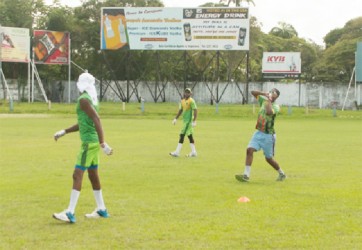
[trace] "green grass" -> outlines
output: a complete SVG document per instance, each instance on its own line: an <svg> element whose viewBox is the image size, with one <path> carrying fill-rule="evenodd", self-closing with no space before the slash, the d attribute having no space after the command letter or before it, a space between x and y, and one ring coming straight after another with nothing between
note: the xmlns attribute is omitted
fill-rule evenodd
<svg viewBox="0 0 362 250"><path fill-rule="evenodd" d="M255 119L251 106L231 105L220 105L218 115L215 111L215 106L199 105L200 115L195 135L199 156L195 158L172 158L167 154L176 148L181 120L174 127L171 122L177 110L176 104L146 104L146 112L142 114L139 104L127 104L125 112L119 103L102 103L102 121L108 144L114 148L114 154L110 158L102 154L100 172L105 201L111 215L111 219L87 220L83 215L94 210L95 204L90 184L86 176L76 211L77 223L73 225L65 224L51 218L52 213L59 212L67 207L72 183L71 177L79 145L79 137L77 133L67 135L55 143L52 137L55 131L75 124L74 104L53 104L50 111L45 104L33 104L15 103L12 115L5 104L0 107L0 143L1 180L0 185L0 249L362 249L361 176L362 116L360 111L337 111L337 117L332 117L332 110L309 110L308 115L303 108L293 108L293 113L289 116L286 111L278 118L276 126L278 135L276 158L289 177L285 182L276 182L277 173L264 161L262 151L255 154L250 183L239 183L234 178L234 174L243 172L246 146L254 131ZM236 199L245 195L252 200L248 203L238 203ZM189 145L187 140L181 153L189 153Z"/></svg>

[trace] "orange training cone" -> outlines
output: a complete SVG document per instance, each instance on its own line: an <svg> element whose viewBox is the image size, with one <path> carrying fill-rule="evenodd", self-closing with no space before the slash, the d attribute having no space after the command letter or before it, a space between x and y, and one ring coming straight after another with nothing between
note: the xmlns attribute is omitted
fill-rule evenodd
<svg viewBox="0 0 362 250"><path fill-rule="evenodd" d="M243 196L241 197L236 201L245 203L247 202L250 202L250 199L247 197Z"/></svg>

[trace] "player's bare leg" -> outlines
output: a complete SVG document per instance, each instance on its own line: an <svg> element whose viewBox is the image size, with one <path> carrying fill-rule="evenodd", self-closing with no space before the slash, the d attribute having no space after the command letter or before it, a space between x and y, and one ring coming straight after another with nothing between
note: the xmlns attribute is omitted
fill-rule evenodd
<svg viewBox="0 0 362 250"><path fill-rule="evenodd" d="M92 185L94 196L96 201L97 207L93 212L85 215L88 218L108 218L109 216L107 209L106 209L102 193L99 175L98 174L98 170L97 168L95 169L88 169L88 176L90 181Z"/></svg>
<svg viewBox="0 0 362 250"><path fill-rule="evenodd" d="M245 165L247 166L251 166L253 161L253 153L257 151L253 148L247 148L246 155Z"/></svg>
<svg viewBox="0 0 362 250"><path fill-rule="evenodd" d="M69 205L67 209L62 212L58 213L54 213L53 216L56 219L67 222L74 223L76 222L75 214L75 210L79 197L82 185L82 183L84 171L78 168L75 168L73 174L73 187L71 192Z"/></svg>
<svg viewBox="0 0 362 250"><path fill-rule="evenodd" d="M89 169L88 172L88 177L92 185L93 190L99 190L101 189L100 178L99 180L98 170L96 169Z"/></svg>
<svg viewBox="0 0 362 250"><path fill-rule="evenodd" d="M250 178L251 164L252 166L253 158L253 154L257 151L253 148L247 148L246 152L245 169L243 174L235 175L235 178L239 181L244 182L248 182Z"/></svg>
<svg viewBox="0 0 362 250"><path fill-rule="evenodd" d="M277 171L278 171L279 175L277 179L277 181L283 181L286 177L285 173L283 171L280 167L278 163L272 158L265 158L265 159L269 164L270 165Z"/></svg>
<svg viewBox="0 0 362 250"><path fill-rule="evenodd" d="M74 172L73 173L73 189L79 191L79 192L81 191L82 183L83 179L84 171L78 168L75 168Z"/></svg>

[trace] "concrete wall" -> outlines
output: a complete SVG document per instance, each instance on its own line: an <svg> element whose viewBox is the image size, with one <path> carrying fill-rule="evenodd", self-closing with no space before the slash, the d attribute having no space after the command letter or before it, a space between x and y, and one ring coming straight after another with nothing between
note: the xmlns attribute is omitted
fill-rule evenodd
<svg viewBox="0 0 362 250"><path fill-rule="evenodd" d="M251 90L258 90L267 91L274 87L278 88L281 93L277 103L288 106L306 106L320 108L329 108L336 104L337 108L341 108L346 100L345 109L355 109L355 101L360 106L362 102L362 88L360 83L355 89L354 83L348 91L348 84L306 83L301 84L297 83L281 83L265 82L263 83L249 83L249 92L248 97L249 103L255 102L250 93ZM243 103L243 97L239 90L246 94L246 83L208 83L201 82L199 83L189 83L185 86L193 89L193 95L197 103L210 103L213 98L214 104L217 98L220 103ZM179 92L183 93L184 83L174 83L168 82L163 86L160 82L155 93L155 83L150 83L140 82L135 89L132 81L129 90L130 94L135 92L147 102L154 102L154 95L160 96L156 102L177 102L181 99ZM53 102L68 102L69 98L71 102L74 102L78 96L75 82L59 81L44 87L49 100ZM11 93L15 102L20 99L28 99L28 88L18 89L16 81L7 81ZM114 90L117 90L117 86L113 82L107 89L104 96L103 101L119 102L121 101ZM35 82L35 87L34 96L36 101L45 101L38 84ZM126 95L127 82L117 82ZM137 96L133 93L130 97L130 102L138 102ZM0 99L4 98L3 86L0 84ZM100 84L97 84L98 94ZM103 90L105 89L105 85L103 85ZM70 86L70 93L68 86ZM347 91L348 95L346 99Z"/></svg>

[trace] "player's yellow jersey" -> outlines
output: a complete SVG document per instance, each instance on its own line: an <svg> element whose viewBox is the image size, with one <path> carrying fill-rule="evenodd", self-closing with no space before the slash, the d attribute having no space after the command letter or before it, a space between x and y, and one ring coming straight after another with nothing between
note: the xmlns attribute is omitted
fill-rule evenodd
<svg viewBox="0 0 362 250"><path fill-rule="evenodd" d="M193 98L189 97L188 99L182 99L178 108L183 110L183 121L186 122L191 122L193 118L193 110L197 109L197 107L196 103Z"/></svg>

